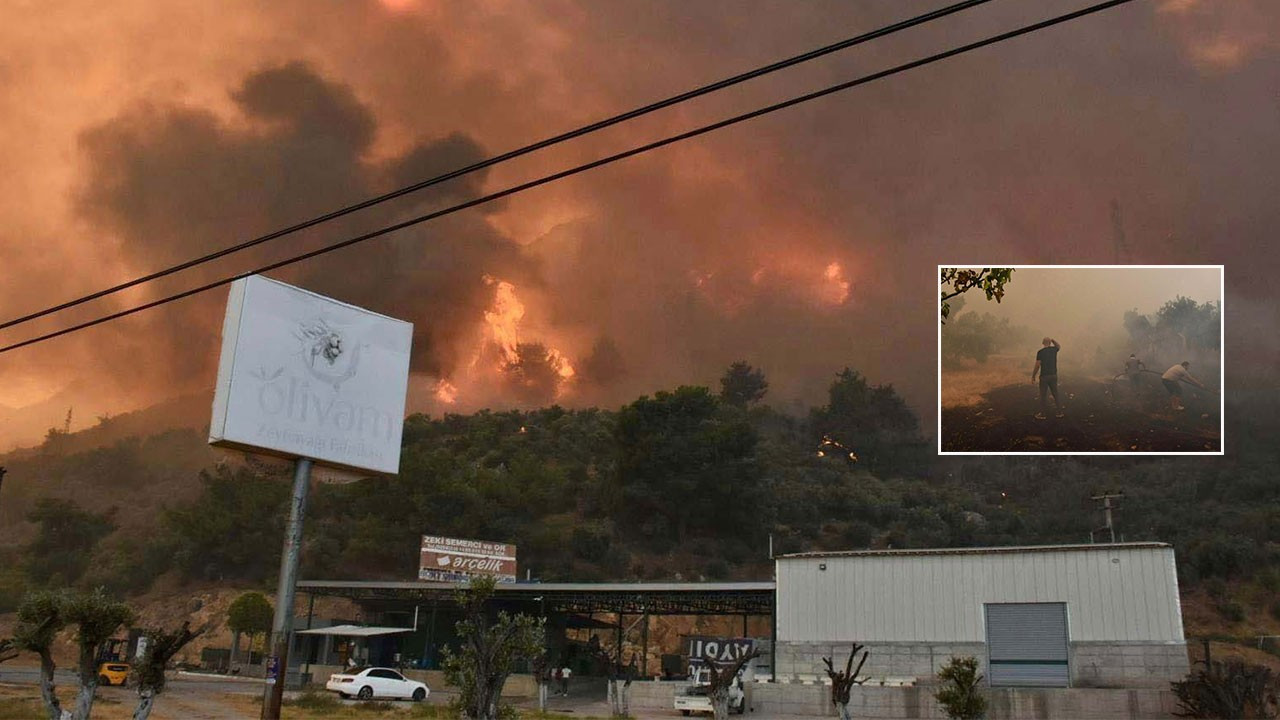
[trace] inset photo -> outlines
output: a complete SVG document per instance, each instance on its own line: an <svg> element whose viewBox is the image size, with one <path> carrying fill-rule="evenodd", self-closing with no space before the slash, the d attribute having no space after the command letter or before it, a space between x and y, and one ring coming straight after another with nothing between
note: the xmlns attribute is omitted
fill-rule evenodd
<svg viewBox="0 0 1280 720"><path fill-rule="evenodd" d="M939 267L939 454L1223 454L1223 266L1077 266Z"/></svg>

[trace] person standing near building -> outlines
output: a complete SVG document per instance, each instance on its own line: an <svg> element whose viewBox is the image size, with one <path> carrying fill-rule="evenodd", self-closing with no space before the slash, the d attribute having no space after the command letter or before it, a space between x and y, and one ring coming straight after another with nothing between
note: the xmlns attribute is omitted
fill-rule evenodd
<svg viewBox="0 0 1280 720"><path fill-rule="evenodd" d="M569 683L572 672L571 668L567 665L566 665L560 669L560 675L561 691L564 696L568 696L569 692Z"/></svg>
<svg viewBox="0 0 1280 720"><path fill-rule="evenodd" d="M1052 392L1056 411L1056 417L1063 417L1064 413L1059 399L1058 385L1057 357L1061 346L1054 338L1044 337L1042 341L1043 347L1037 352L1035 365L1032 375L1032 383L1036 382L1039 374L1040 411L1035 415L1035 419L1046 419L1047 395Z"/></svg>
<svg viewBox="0 0 1280 720"><path fill-rule="evenodd" d="M1185 361L1171 367L1162 375L1162 382L1169 394L1171 399L1172 409L1176 411L1182 411L1186 408L1181 404L1181 396L1182 392L1180 382L1187 382L1203 389L1207 389L1203 384L1189 373L1190 361Z"/></svg>

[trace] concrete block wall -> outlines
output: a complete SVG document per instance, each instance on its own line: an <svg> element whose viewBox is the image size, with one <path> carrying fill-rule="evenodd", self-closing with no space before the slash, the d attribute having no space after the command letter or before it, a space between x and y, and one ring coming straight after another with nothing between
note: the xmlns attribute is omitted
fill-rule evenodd
<svg viewBox="0 0 1280 720"><path fill-rule="evenodd" d="M1167 644L1103 642L1074 642L1069 645L1072 687L1123 688L1167 688L1169 682L1184 679L1190 668L1185 644ZM979 660L980 673L988 674L985 643L930 644L926 643L870 643L868 647L870 654L863 671L873 685L883 678L916 678L917 684L928 685L936 682L936 673L954 656L973 656ZM849 644L805 643L781 642L777 650L778 678L781 683L814 678L825 678L824 657L832 657L841 669L850 649Z"/></svg>
<svg viewBox="0 0 1280 720"><path fill-rule="evenodd" d="M628 698L630 707L634 709L664 710L674 708L674 693L682 687L684 683L669 681L640 681L631 683Z"/></svg>
<svg viewBox="0 0 1280 720"><path fill-rule="evenodd" d="M1071 666L1072 684L1076 687L1113 687L1134 688L1151 687L1168 688L1170 682L1183 679L1191 669L1186 644L1092 643L1071 643Z"/></svg>
<svg viewBox="0 0 1280 720"><path fill-rule="evenodd" d="M982 667L981 672L985 673L986 652L984 643L871 643L867 645L869 656L862 672L874 683L885 678L915 678L922 683L931 683L939 670L954 656L973 656L978 658ZM778 679L782 682L816 676L826 678L823 657L833 658L838 668L842 670L851 648L848 643L806 643L780 642L777 651Z"/></svg>
<svg viewBox="0 0 1280 720"><path fill-rule="evenodd" d="M987 715L988 720L1055 720L1059 718L1075 718L1103 720L1162 720L1175 718L1176 698L1169 689L1101 689L1089 688L1047 689L1004 689L988 690L989 707Z"/></svg>
<svg viewBox="0 0 1280 720"><path fill-rule="evenodd" d="M1050 720L1062 718L1087 718L1093 720L1167 720L1175 717L1176 700L1168 689L1019 689L988 689L989 710L987 716L989 720ZM851 691L850 708L852 716L894 720L945 720L946 716L934 699L932 687L863 687ZM835 711L830 703L829 688L821 685L756 683L751 686L750 701L755 717L783 717L790 716L835 717ZM682 684L674 682L636 682L631 685L630 706L638 710L669 710L673 708L674 694Z"/></svg>

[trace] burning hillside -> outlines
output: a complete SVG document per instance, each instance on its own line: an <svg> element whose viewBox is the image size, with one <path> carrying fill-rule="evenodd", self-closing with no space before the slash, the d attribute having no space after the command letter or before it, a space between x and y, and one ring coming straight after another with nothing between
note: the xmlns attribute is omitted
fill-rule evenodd
<svg viewBox="0 0 1280 720"><path fill-rule="evenodd" d="M1148 373L1140 375L1135 385L1125 376L1109 382L1086 378L1061 384L1064 417L1035 418L1039 408L1037 387L1029 383L1003 386L986 393L977 404L942 408L942 451L1033 452L1216 452L1221 450L1221 418L1217 397L1207 394L1190 394L1186 399L1187 410L1179 412L1171 410L1157 376Z"/></svg>
<svg viewBox="0 0 1280 720"><path fill-rule="evenodd" d="M570 392L577 372L568 356L558 348L541 341L530 341L529 335L546 336L545 327L531 333L525 321L529 310L512 282L485 274L483 281L493 292L491 304L484 311L468 358L451 377L440 378L435 384L434 401L446 407L464 403L471 405L489 400L494 390L520 404L538 404L560 399Z"/></svg>

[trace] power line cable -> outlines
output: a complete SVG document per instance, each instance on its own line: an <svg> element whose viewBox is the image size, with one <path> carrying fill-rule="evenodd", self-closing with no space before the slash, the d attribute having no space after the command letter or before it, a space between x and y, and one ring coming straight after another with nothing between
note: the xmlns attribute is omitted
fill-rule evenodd
<svg viewBox="0 0 1280 720"><path fill-rule="evenodd" d="M992 0L966 0L783 60L688 91L531 144L342 208L241 243L124 282L11 320L0 323L0 330L12 327L98 299L268 242L433 186L531 153L564 142L784 69L920 25L987 3Z"/></svg>
<svg viewBox="0 0 1280 720"><path fill-rule="evenodd" d="M250 276L274 270L441 217L510 196L596 168L829 95L1070 21L1127 3L1134 0L1110 0L932 55L885 70L832 86L637 147L440 210L423 215L308 252L227 277L172 295L0 348L1 354L49 340L172 302L225 285Z"/></svg>

